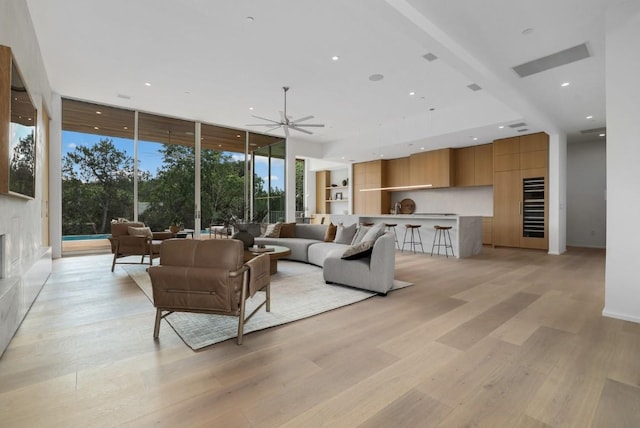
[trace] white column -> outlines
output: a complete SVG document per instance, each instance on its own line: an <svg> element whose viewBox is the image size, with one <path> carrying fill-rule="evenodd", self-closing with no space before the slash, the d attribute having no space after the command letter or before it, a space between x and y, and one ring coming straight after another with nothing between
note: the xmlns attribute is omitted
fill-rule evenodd
<svg viewBox="0 0 640 428"><path fill-rule="evenodd" d="M62 249L62 127L61 123L62 113L62 103L60 94L54 93L51 98L50 124L49 175L50 208L49 213L50 242L52 249L52 257L56 259L61 257Z"/></svg>
<svg viewBox="0 0 640 428"><path fill-rule="evenodd" d="M548 222L549 247L548 254L558 255L566 252L566 187L567 177L566 173L567 163L567 147L566 134L551 133L549 140L548 196L549 204L548 211L549 215Z"/></svg>

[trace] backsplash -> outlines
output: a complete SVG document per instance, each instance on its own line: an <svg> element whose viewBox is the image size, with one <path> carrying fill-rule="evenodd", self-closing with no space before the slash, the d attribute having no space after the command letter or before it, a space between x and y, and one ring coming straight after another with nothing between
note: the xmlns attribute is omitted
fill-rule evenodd
<svg viewBox="0 0 640 428"><path fill-rule="evenodd" d="M452 188L392 192L390 210L394 203L406 198L412 199L415 203L416 207L415 212L420 213L432 212L433 213L453 213L461 215L476 216L485 216L489 217L493 216L493 186L480 186L476 187Z"/></svg>

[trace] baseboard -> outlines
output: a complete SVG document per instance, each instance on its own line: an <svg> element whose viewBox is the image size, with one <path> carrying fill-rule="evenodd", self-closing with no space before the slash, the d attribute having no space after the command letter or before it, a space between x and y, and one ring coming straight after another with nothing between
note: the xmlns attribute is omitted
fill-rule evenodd
<svg viewBox="0 0 640 428"><path fill-rule="evenodd" d="M638 316L634 316L610 311L605 308L602 312L602 315L606 317L637 323L640 323L640 317Z"/></svg>

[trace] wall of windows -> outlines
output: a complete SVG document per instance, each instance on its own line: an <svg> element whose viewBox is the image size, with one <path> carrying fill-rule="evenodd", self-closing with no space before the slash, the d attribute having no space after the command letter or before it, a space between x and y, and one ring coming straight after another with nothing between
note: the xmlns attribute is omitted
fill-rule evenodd
<svg viewBox="0 0 640 428"><path fill-rule="evenodd" d="M234 216L239 219L274 221L284 217L285 171L284 165L285 139L223 127L64 99L62 104L63 130L63 235L109 234L111 220L121 218L143 221L154 230L164 230L173 222L179 222L186 228L199 231Z"/></svg>

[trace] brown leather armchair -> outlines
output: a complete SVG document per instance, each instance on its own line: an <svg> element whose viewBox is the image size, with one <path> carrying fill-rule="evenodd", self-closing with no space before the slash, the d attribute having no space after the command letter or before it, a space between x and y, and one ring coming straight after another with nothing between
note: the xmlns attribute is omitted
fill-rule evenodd
<svg viewBox="0 0 640 428"><path fill-rule="evenodd" d="M140 228L145 228L145 224L140 222L127 222L123 223L111 223L111 237L107 238L110 240L112 253L114 254L111 271L113 272L116 263L130 263L128 262L117 262L117 259L129 256L141 256L140 264L144 263L145 256L149 256L149 265L153 265L153 258L160 256L160 245L163 240L171 238L173 235L169 232L152 232L148 229L144 231Z"/></svg>
<svg viewBox="0 0 640 428"><path fill-rule="evenodd" d="M154 338L158 337L161 319L173 312L194 312L234 316L238 317L238 345L242 344L244 324L263 306L270 312L270 259L268 254L262 254L246 262L243 242L234 239L222 240L195 240L173 239L162 242L161 248L160 265L147 268L152 284L154 305L157 309L154 330ZM259 290L265 290L266 298L249 316L245 318L245 301L254 294Z"/></svg>

